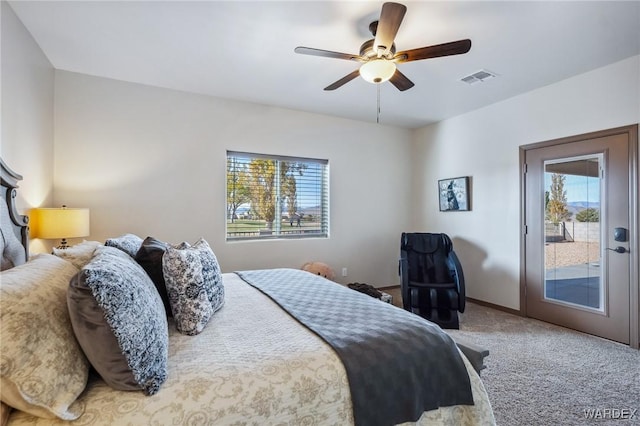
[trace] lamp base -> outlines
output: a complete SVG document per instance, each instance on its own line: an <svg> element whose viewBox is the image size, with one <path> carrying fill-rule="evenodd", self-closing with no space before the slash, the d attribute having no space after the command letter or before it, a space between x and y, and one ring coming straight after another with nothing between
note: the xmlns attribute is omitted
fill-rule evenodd
<svg viewBox="0 0 640 426"><path fill-rule="evenodd" d="M67 242L65 238L63 238L60 243L60 245L55 248L57 249L68 249L70 247Z"/></svg>

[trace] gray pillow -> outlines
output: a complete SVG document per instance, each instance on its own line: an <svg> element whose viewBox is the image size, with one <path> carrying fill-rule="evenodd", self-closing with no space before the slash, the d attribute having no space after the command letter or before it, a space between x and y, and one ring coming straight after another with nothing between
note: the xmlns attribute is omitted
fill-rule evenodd
<svg viewBox="0 0 640 426"><path fill-rule="evenodd" d="M163 273L176 326L179 332L189 335L195 335L200 333L209 321L214 312L218 310L224 303L224 290L219 266L215 256L205 240L201 239L193 246L183 243L178 246L169 246L163 257Z"/></svg>
<svg viewBox="0 0 640 426"><path fill-rule="evenodd" d="M134 234L130 234L128 233L115 238L110 238L105 241L105 246L109 246L117 248L123 251L128 254L133 258L135 257L143 242L142 238Z"/></svg>
<svg viewBox="0 0 640 426"><path fill-rule="evenodd" d="M149 395L155 394L167 377L168 331L166 316L162 301L149 277L132 257L113 247L101 246L96 249L93 260L71 279L67 296L68 307L73 328L77 339L90 362L109 386L121 390L142 390Z"/></svg>
<svg viewBox="0 0 640 426"><path fill-rule="evenodd" d="M3 199L0 203L1 208L0 231L0 245L1 261L0 266L2 271L24 264L26 261L26 253L24 247L12 230L15 226L10 218L8 208Z"/></svg>

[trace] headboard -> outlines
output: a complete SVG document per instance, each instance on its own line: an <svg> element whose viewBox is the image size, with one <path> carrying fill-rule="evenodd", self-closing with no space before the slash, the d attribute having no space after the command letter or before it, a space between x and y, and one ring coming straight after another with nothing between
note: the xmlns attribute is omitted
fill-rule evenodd
<svg viewBox="0 0 640 426"><path fill-rule="evenodd" d="M9 168L0 157L1 191L2 195L0 229L0 251L2 255L2 270L24 263L28 258L28 241L29 237L28 216L18 214L15 203L18 185L17 184L23 177L16 173Z"/></svg>

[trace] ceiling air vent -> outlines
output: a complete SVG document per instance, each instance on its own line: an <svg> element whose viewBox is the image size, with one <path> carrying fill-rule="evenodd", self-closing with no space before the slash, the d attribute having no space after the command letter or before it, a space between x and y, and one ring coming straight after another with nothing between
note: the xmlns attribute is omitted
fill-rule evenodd
<svg viewBox="0 0 640 426"><path fill-rule="evenodd" d="M483 69L464 77L459 80L468 84L474 84L479 82L483 82L489 79L493 78L497 76L497 74L491 72Z"/></svg>

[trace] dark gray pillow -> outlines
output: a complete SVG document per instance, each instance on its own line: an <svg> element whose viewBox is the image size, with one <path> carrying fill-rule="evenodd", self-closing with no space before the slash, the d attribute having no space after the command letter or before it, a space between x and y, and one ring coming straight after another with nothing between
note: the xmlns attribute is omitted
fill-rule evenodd
<svg viewBox="0 0 640 426"><path fill-rule="evenodd" d="M135 257L143 242L142 238L134 234L125 234L118 237L107 239L105 242L105 246L109 246L117 248L123 251L128 254L133 258Z"/></svg>
<svg viewBox="0 0 640 426"><path fill-rule="evenodd" d="M75 335L90 362L109 386L121 390L142 390L149 395L155 394L167 378L168 336L168 326L162 301L148 275L129 255L113 247L101 246L96 249L93 259L78 274L71 279L67 295L67 303Z"/></svg>
<svg viewBox="0 0 640 426"><path fill-rule="evenodd" d="M162 268L162 258L169 244L148 236L143 242L135 257L136 262L144 269L154 283L159 294L162 299L167 315L171 317L172 313L167 292L165 281Z"/></svg>

